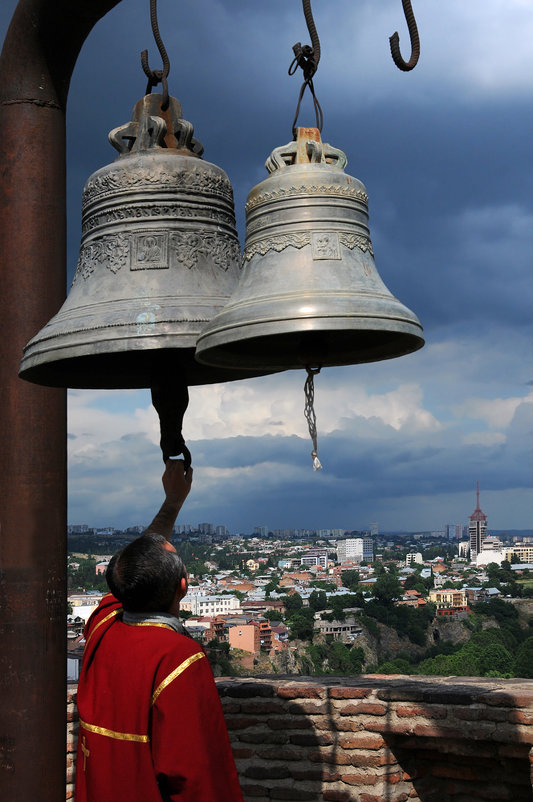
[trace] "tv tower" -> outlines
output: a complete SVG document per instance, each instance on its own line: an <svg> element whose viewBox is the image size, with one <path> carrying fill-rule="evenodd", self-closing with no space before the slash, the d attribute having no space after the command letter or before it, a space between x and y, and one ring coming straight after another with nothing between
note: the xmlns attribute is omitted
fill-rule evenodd
<svg viewBox="0 0 533 802"><path fill-rule="evenodd" d="M477 555L482 551L484 542L487 532L487 517L480 508L479 499L480 492L479 487L479 481L477 481L476 500L476 508L474 512L470 517L469 528L470 552L470 558L471 562L476 562Z"/></svg>

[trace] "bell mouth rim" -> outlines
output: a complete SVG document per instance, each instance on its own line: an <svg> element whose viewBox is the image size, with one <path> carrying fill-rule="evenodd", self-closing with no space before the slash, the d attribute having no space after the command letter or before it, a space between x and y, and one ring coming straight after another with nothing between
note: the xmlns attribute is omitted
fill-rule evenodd
<svg viewBox="0 0 533 802"><path fill-rule="evenodd" d="M336 320L337 328L332 327L333 319L326 320L328 328L320 326L320 322L315 319L306 321L292 321L296 326L290 331L286 324L284 331L275 328L276 321L266 322L248 327L249 331L245 332L245 325L233 327L240 337L229 341L223 332L217 331L199 338L195 357L198 362L215 367L226 367L238 365L243 368L259 367L271 370L283 370L300 369L310 364L322 367L337 367L383 361L411 354L421 349L425 343L421 326L412 323L400 325L391 330L390 321L384 321L381 328L376 325L376 321L367 321L368 327L360 326L357 331L346 329L346 320ZM305 322L306 328L301 330Z"/></svg>
<svg viewBox="0 0 533 802"><path fill-rule="evenodd" d="M153 347L119 349L118 341L110 341L107 352L69 347L61 349L64 354L60 359L56 353L50 351L23 357L19 370L19 377L28 382L51 388L92 389L140 389L152 387L163 371L182 374L186 384L192 386L230 382L264 376L278 371L267 369L252 369L226 366L220 367L202 364L196 360L194 344L184 347Z"/></svg>

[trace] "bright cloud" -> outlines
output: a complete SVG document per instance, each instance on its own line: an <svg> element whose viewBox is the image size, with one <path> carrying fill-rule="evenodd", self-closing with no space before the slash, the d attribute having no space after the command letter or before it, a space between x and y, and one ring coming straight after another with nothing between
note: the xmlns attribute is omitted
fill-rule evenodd
<svg viewBox="0 0 533 802"><path fill-rule="evenodd" d="M453 409L457 415L483 421L492 429L504 429L508 427L512 420L518 407L522 404L533 405L533 393L525 398L509 398L505 399L501 398L492 399L472 398L466 399L462 404L456 405Z"/></svg>

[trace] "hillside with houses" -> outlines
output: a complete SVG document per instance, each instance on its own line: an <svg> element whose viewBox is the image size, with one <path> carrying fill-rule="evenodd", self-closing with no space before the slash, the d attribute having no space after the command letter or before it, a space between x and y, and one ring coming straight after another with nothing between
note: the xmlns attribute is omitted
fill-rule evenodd
<svg viewBox="0 0 533 802"><path fill-rule="evenodd" d="M173 540L189 569L189 590L179 610L190 635L204 645L216 675L275 673L292 674L342 674L383 673L494 676L532 676L533 670L533 544L529 538L500 541L500 561L494 561L496 538L489 538L486 565L478 558L471 563L461 544L437 537L404 536L396 538L370 537L368 533L350 533L346 536L287 539L263 533L261 537L223 537L177 533ZM111 553L132 537L124 533L105 533L109 553L95 554L102 549L93 535L95 553L74 551L69 558L69 620L70 668L74 679L83 649L83 625L106 589L105 570Z"/></svg>

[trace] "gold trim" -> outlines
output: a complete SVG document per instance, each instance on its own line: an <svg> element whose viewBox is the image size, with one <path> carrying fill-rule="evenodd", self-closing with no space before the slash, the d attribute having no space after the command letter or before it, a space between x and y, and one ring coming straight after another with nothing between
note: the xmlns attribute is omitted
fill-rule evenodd
<svg viewBox="0 0 533 802"><path fill-rule="evenodd" d="M163 680L152 695L151 703L152 707L163 690L191 665L198 660L205 657L204 652L198 652L189 657L183 662Z"/></svg>
<svg viewBox="0 0 533 802"><path fill-rule="evenodd" d="M171 625L160 622L131 622L123 621L124 625L135 627L145 627L149 626L166 628L175 631Z"/></svg>
<svg viewBox="0 0 533 802"><path fill-rule="evenodd" d="M150 739L148 735L126 733L115 731L95 725L91 725L80 719L80 725L86 730L93 733L109 737L118 740L143 743L149 743Z"/></svg>
<svg viewBox="0 0 533 802"><path fill-rule="evenodd" d="M86 641L85 648L87 647L90 641L95 633L99 628L101 626L105 623L110 619L116 616L122 612L122 608L117 608L110 613L106 616L100 621L98 623L92 630L87 640Z"/></svg>

